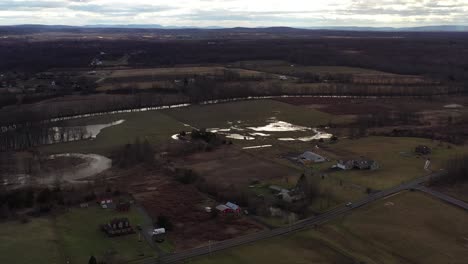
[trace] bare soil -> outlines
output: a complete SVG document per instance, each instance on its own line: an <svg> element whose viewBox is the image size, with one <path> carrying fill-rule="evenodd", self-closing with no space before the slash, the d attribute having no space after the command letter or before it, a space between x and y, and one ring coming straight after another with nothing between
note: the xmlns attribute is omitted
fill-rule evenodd
<svg viewBox="0 0 468 264"><path fill-rule="evenodd" d="M252 180L267 181L273 179L284 179L284 178L297 175L298 172L290 168L273 163L269 161L260 159L240 150L229 146L227 147L222 147L211 152L197 153L184 158L181 162L178 163L193 169L201 175L208 182L216 184L221 190L226 189L230 189L234 187L237 189L243 189L247 187Z"/></svg>
<svg viewBox="0 0 468 264"><path fill-rule="evenodd" d="M205 206L215 207L219 203L208 197L204 194L198 191L194 185L185 185L178 182L161 172L157 171L148 171L144 168L137 168L123 172L113 172L121 175L116 183L121 186L120 189L127 190L134 196L138 203L142 204L154 221L158 216L163 215L169 218L174 227L169 233L169 240L174 243L176 251L202 246L210 241L220 241L244 235L262 230L264 228L245 216L233 217L226 217L220 216L214 217L209 213L205 212Z"/></svg>

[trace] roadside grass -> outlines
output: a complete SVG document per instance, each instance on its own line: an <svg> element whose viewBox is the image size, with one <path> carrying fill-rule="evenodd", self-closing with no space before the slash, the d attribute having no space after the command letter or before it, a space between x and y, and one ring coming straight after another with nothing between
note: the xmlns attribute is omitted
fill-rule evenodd
<svg viewBox="0 0 468 264"><path fill-rule="evenodd" d="M468 182L463 182L465 183L457 183L456 185L450 186L429 186L430 188L448 195L468 203Z"/></svg>
<svg viewBox="0 0 468 264"><path fill-rule="evenodd" d="M345 250L366 263L384 264L389 263L453 263L460 264L465 263L468 258L468 231L465 226L468 221L468 213L457 208L421 193L415 192L403 192L359 209L352 213L337 219L318 229L318 233L330 243Z"/></svg>
<svg viewBox="0 0 468 264"><path fill-rule="evenodd" d="M94 117L90 119L73 120L72 125L97 124L104 124L121 119L126 120L122 124L103 129L96 139L49 145L41 147L41 151L48 153L92 153L104 155L109 155L117 148L126 144L134 142L137 137L141 140L146 139L155 144L171 140L171 135L177 133L186 128L180 123L159 111L149 111L147 112L132 113Z"/></svg>
<svg viewBox="0 0 468 264"><path fill-rule="evenodd" d="M232 249L189 260L189 263L200 264L222 263L224 264L245 263L260 264L275 263L279 264L302 263L328 263L347 264L355 263L353 260L320 240L313 237L307 231L282 237L274 238L248 245L240 246Z"/></svg>
<svg viewBox="0 0 468 264"><path fill-rule="evenodd" d="M144 219L137 211L136 209L132 209L128 212L118 212L114 210L107 210L95 206L88 208L74 208L62 215L59 215L55 220L55 224L60 241L61 247L66 258L70 260L70 263L86 263L92 254L99 260L104 260L108 257L118 263L127 262L154 256L154 252L147 243L142 235L141 239L142 243L138 241L138 234L110 238L101 231L99 226L106 223L114 218L125 217L129 218L130 224L134 227L137 225L143 225Z"/></svg>
<svg viewBox="0 0 468 264"><path fill-rule="evenodd" d="M32 219L27 223L23 224L18 222L4 222L0 223L0 263L30 264L31 263L41 264L60 263L61 261L60 252L58 246L58 241L54 231L52 222L47 218L40 218L38 219Z"/></svg>
<svg viewBox="0 0 468 264"><path fill-rule="evenodd" d="M199 128L229 128L230 126L227 122L233 122L235 125L237 121L241 121L242 126L247 125L267 125L267 118L275 117L279 120L289 122L296 125L309 126L325 125L330 122L337 123L342 123L349 120L312 109L305 109L299 106L295 106L288 104L272 100L255 100L253 101L244 101L211 105L195 105L188 108L183 108L164 110L164 113L180 121Z"/></svg>

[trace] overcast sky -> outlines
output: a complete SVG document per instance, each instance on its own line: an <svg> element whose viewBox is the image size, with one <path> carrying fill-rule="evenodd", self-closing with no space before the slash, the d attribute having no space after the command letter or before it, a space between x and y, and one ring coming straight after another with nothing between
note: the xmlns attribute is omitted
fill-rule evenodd
<svg viewBox="0 0 468 264"><path fill-rule="evenodd" d="M425 0L164 0L23 0L0 0L0 25L29 24L81 25L94 24L158 24L166 26L220 26L227 27L244 26L248 27L267 26L289 26L304 27L337 26L415 26L448 24L453 25L468 25L468 0L447 0L443 1Z"/></svg>

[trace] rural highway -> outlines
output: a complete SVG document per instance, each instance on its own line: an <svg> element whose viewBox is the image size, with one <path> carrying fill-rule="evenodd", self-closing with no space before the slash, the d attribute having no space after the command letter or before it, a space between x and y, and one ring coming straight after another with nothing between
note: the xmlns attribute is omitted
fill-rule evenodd
<svg viewBox="0 0 468 264"><path fill-rule="evenodd" d="M437 177L444 172L440 172L425 176L400 185L368 196L354 203L348 207L338 207L320 215L302 220L288 226L278 228L271 230L267 230L228 240L212 243L210 245L161 256L157 259L149 259L144 262L145 264L166 263L174 263L198 256L210 254L214 252L246 244L265 239L287 234L306 228L313 227L331 220L337 217L345 214L351 211L380 199L399 192L410 189L417 189L423 191L425 191L424 187L420 187L420 184L425 182L433 177ZM429 189L427 193L448 201L439 194L433 194Z"/></svg>
<svg viewBox="0 0 468 264"><path fill-rule="evenodd" d="M419 191L426 193L435 197L443 201L459 207L463 209L468 210L468 203L462 201L454 198L450 196L444 194L433 190L424 186L420 185L415 188L416 189Z"/></svg>

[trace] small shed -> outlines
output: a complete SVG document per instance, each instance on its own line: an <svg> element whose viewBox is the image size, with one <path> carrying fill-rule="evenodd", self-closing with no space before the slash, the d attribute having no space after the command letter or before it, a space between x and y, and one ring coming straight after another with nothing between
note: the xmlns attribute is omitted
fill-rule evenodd
<svg viewBox="0 0 468 264"><path fill-rule="evenodd" d="M226 206L232 210L233 212L237 213L241 213L241 208L237 205L233 203L229 202L225 204L227 205Z"/></svg>
<svg viewBox="0 0 468 264"><path fill-rule="evenodd" d="M220 212L225 214L230 213L232 213L232 209L227 206L223 204L219 204L221 205L216 206L216 210Z"/></svg>
<svg viewBox="0 0 468 264"><path fill-rule="evenodd" d="M345 161L341 160L335 165L335 169L336 168L343 170L349 170L354 168L354 160L349 160Z"/></svg>
<svg viewBox="0 0 468 264"><path fill-rule="evenodd" d="M114 206L113 199L111 198L100 198L102 199L98 199L98 204L104 209L112 208Z"/></svg>
<svg viewBox="0 0 468 264"><path fill-rule="evenodd" d="M297 157L298 161L304 164L311 163L319 163L324 162L327 160L322 156L320 155L310 151L307 151Z"/></svg>
<svg viewBox="0 0 468 264"><path fill-rule="evenodd" d="M419 155L430 155L432 152L431 148L427 147L429 146L421 145L420 145L415 148L415 153Z"/></svg>

